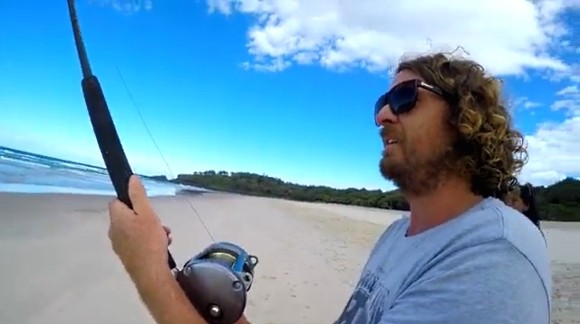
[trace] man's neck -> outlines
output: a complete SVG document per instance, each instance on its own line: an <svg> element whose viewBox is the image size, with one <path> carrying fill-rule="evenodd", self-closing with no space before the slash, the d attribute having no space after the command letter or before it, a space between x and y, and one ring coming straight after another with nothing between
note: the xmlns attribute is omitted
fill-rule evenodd
<svg viewBox="0 0 580 324"><path fill-rule="evenodd" d="M410 236L415 235L444 223L460 215L471 208L478 203L483 200L482 196L476 195L471 192L468 184L459 180L449 179L444 183L440 184L440 186L430 194L414 197L407 197L410 207L411 214L410 219L410 225L406 235Z"/></svg>

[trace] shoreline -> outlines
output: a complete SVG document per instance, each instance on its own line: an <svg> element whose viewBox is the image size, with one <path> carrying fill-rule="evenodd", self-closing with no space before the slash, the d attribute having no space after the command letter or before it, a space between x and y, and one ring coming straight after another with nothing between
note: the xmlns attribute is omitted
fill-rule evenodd
<svg viewBox="0 0 580 324"><path fill-rule="evenodd" d="M398 213L401 215L409 215L409 211L390 209L383 209L379 208L335 203L319 202L314 202L295 200L278 197L269 197L221 191L184 191L171 195L160 195L150 196L149 199L154 200L164 200L178 198L191 198L203 196L206 197L242 197L268 199L295 203L314 207L334 207L338 206L344 208L351 209L356 212L363 211L370 211L380 213ZM95 199L100 199L111 200L117 197L111 194L107 195L104 194L82 193L38 192L9 192L0 191L0 196L27 197L83 197ZM540 222L543 229L553 228L558 230L571 231L580 230L580 222L568 221L551 221L541 220ZM561 227L560 224L566 224L566 227Z"/></svg>
<svg viewBox="0 0 580 324"><path fill-rule="evenodd" d="M154 207L164 224L172 228L173 245L169 248L180 266L192 256L208 246L212 241L197 218L198 213L216 241L234 241L261 260L256 270L256 280L250 292L246 312L249 320L258 323L290 323L298 321L305 324L332 323L346 304L372 246L388 225L400 217L405 212L336 204L303 202L276 198L267 198L218 192L209 193L151 197ZM0 259L0 285L5 293L0 298L0 323L45 324L87 323L154 324L111 248L107 237L108 223L107 203L115 196L56 193L1 193L0 197L0 253L5 257ZM553 273L553 323L579 323L580 307L574 299L580 288L580 257L572 247L580 243L580 224L548 222L542 224L547 238Z"/></svg>

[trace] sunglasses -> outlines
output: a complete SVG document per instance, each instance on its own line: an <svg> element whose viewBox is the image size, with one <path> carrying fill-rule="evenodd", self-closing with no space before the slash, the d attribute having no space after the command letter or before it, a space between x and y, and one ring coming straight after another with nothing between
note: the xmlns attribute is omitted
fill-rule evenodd
<svg viewBox="0 0 580 324"><path fill-rule="evenodd" d="M422 88L440 96L444 97L443 91L439 88L428 84L420 80L408 80L400 83L379 97L375 104L374 115L375 124L379 126L377 122L377 116L382 109L388 104L393 114L397 115L409 112L415 107L418 96L419 88Z"/></svg>

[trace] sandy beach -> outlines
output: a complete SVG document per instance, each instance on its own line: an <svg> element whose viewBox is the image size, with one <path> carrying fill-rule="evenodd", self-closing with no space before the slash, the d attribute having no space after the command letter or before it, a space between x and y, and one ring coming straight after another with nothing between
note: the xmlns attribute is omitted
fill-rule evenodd
<svg viewBox="0 0 580 324"><path fill-rule="evenodd" d="M310 324L332 323L345 305L371 248L386 226L399 217L399 212L349 206L306 203L264 198L212 193L203 195L153 198L155 208L165 224L173 229L171 251L180 265L212 242L200 223L189 203L196 209L217 241L225 240L238 243L260 258L246 313L252 323L265 324L305 323ZM154 323L139 299L130 281L112 251L107 236L108 221L107 208L108 197L77 195L35 194L0 194L0 263L1 275L0 324L67 324L80 323L135 324ZM580 254L575 247L580 244L580 224L544 223L553 265L554 295L553 323L580 323Z"/></svg>

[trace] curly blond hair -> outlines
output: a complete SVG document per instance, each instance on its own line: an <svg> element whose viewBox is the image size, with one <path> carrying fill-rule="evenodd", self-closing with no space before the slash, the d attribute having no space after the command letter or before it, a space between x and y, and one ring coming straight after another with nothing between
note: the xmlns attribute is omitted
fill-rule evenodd
<svg viewBox="0 0 580 324"><path fill-rule="evenodd" d="M513 128L511 117L502 98L502 82L498 79L486 74L485 69L479 64L471 60L460 58L453 58L451 54L439 53L404 60L398 65L397 72L407 69L422 77L424 81L441 89L450 107L449 123L456 136L454 147L458 159L454 165L458 174L471 180L471 191L478 195L500 197L513 188L517 182L516 175L527 161L528 155L522 134Z"/></svg>

